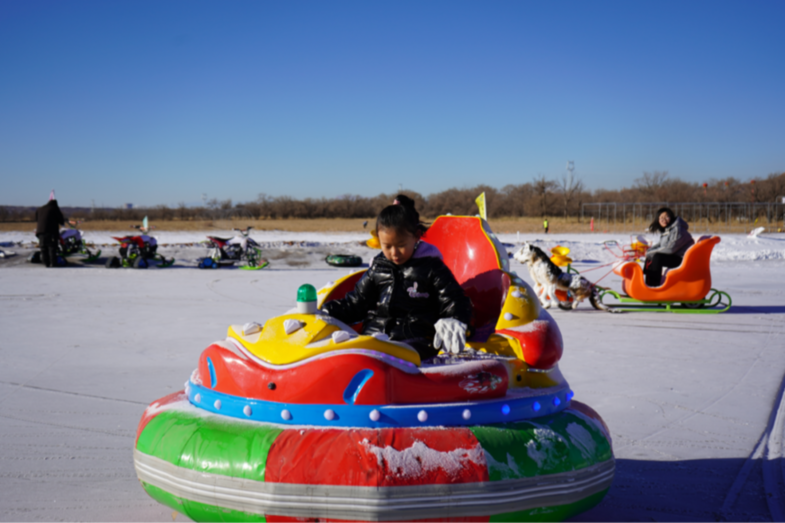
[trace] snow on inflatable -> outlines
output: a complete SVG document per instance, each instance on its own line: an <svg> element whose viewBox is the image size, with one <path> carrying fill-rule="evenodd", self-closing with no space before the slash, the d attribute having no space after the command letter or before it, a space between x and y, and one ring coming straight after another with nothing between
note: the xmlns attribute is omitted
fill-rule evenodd
<svg viewBox="0 0 785 523"><path fill-rule="evenodd" d="M475 311L471 349L457 356L443 354L424 363L413 348L380 335L359 335L360 325L349 326L319 312L316 306L345 295L362 275L361 270L317 292L308 284L298 290L297 311L257 323L229 326L227 338L205 349L184 390L158 400L147 408L139 425L134 455L136 470L143 487L155 499L197 521L297 521L301 520L398 521L446 519L454 521L562 520L598 504L608 490L615 473L609 430L596 412L577 401L557 366L563 348L560 330L528 286L508 269L506 252L481 218L438 217L424 239L440 248L445 261L472 300Z"/></svg>

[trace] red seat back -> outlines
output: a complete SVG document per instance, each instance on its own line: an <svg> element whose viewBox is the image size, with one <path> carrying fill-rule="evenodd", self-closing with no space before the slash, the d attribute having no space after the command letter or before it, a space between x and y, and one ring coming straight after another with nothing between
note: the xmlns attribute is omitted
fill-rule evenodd
<svg viewBox="0 0 785 523"><path fill-rule="evenodd" d="M510 269L506 251L484 220L477 217L461 216L439 216L424 235L423 240L437 247L442 254L445 263L472 302L474 311L473 325L475 330L472 341L485 341L494 330L510 284L510 278L504 273Z"/></svg>

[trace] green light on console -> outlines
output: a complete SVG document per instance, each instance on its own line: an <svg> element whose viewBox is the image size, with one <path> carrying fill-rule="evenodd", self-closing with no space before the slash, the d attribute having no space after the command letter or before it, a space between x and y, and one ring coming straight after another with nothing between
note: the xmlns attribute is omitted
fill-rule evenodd
<svg viewBox="0 0 785 523"><path fill-rule="evenodd" d="M316 312L317 292L314 286L310 284L303 284L298 288L297 295L297 306L298 312L306 314L312 314Z"/></svg>

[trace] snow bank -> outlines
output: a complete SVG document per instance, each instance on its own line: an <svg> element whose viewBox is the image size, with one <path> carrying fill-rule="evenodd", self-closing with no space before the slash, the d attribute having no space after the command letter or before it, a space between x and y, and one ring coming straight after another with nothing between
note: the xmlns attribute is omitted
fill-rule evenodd
<svg viewBox="0 0 785 523"><path fill-rule="evenodd" d="M547 236L540 234L498 234L499 239L504 243L518 246L526 240L547 251L558 245L570 248L570 257L577 263L606 263L614 260L613 254L606 248L605 243L615 241L620 246L630 244L637 235L597 233L555 234ZM754 237L741 234L721 234L722 241L715 247L712 262L775 260L785 260L785 232ZM370 233L259 231L250 234L264 248L295 249L344 244L358 244L370 238ZM206 240L207 235L222 237L233 237L232 231L185 231L179 232L161 231L154 234L161 246L195 244ZM26 232L0 232L0 246L29 246L37 240L32 231ZM116 243L112 236L121 236L121 232L89 231L84 234L86 242L98 244L111 244ZM657 241L657 235L643 235L651 244Z"/></svg>
<svg viewBox="0 0 785 523"><path fill-rule="evenodd" d="M272 231L253 231L250 236L264 246L275 247L291 245L304 246L365 241L371 237L370 233L312 232L292 232L276 230ZM189 244L207 241L207 235L223 238L230 238L238 234L233 231L154 231L150 234L155 237L160 244ZM129 229L129 231L84 231L83 237L88 243L103 244L118 243L114 238L132 234L137 232ZM0 243L17 244L27 244L38 241L32 229L26 232L16 231L0 232Z"/></svg>
<svg viewBox="0 0 785 523"><path fill-rule="evenodd" d="M638 235L589 233L590 234L570 234L546 236L542 234L500 234L498 239L507 244L519 245L525 241L530 242L548 252L557 245L567 247L571 250L569 256L577 263L607 263L615 259L605 242L617 242L619 246L630 245ZM721 242L715 246L712 256L712 262L773 260L785 260L785 232L754 237L741 234L720 234ZM658 235L648 234L643 236L651 244L657 241ZM695 233L696 240L702 235Z"/></svg>

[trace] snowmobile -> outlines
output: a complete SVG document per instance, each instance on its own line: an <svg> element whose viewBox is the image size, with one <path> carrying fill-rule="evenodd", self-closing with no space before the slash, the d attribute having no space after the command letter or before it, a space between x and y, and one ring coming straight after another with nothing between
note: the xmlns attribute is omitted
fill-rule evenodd
<svg viewBox="0 0 785 523"><path fill-rule="evenodd" d="M101 253L101 249L94 253L87 246L78 227L81 222L69 220L66 225L69 227L60 232L59 241L57 247L57 257L60 263L65 264L65 258L77 255L82 255L86 257L82 260L87 263L91 263L97 260ZM42 263L41 253L40 249L35 251L28 257L28 261L32 263Z"/></svg>
<svg viewBox="0 0 785 523"><path fill-rule="evenodd" d="M197 265L201 268L217 268L221 266L231 266L244 261L239 267L246 270L256 270L265 268L270 264L267 260L261 257L262 252L260 246L248 235L253 227L249 226L245 230L233 228L238 234L232 238L222 238L214 236L208 236L208 246L211 250L208 256L200 259Z"/></svg>
<svg viewBox="0 0 785 523"><path fill-rule="evenodd" d="M118 268L122 267L145 268L149 267L151 261L155 262L160 267L168 267L174 264L174 258L167 259L157 252L157 239L147 234L153 227L149 227L147 217L145 217L142 225L135 225L131 227L138 230L143 234L137 235L132 235L121 237L112 237L120 243L119 256L114 256L108 259L106 263L106 268Z"/></svg>

